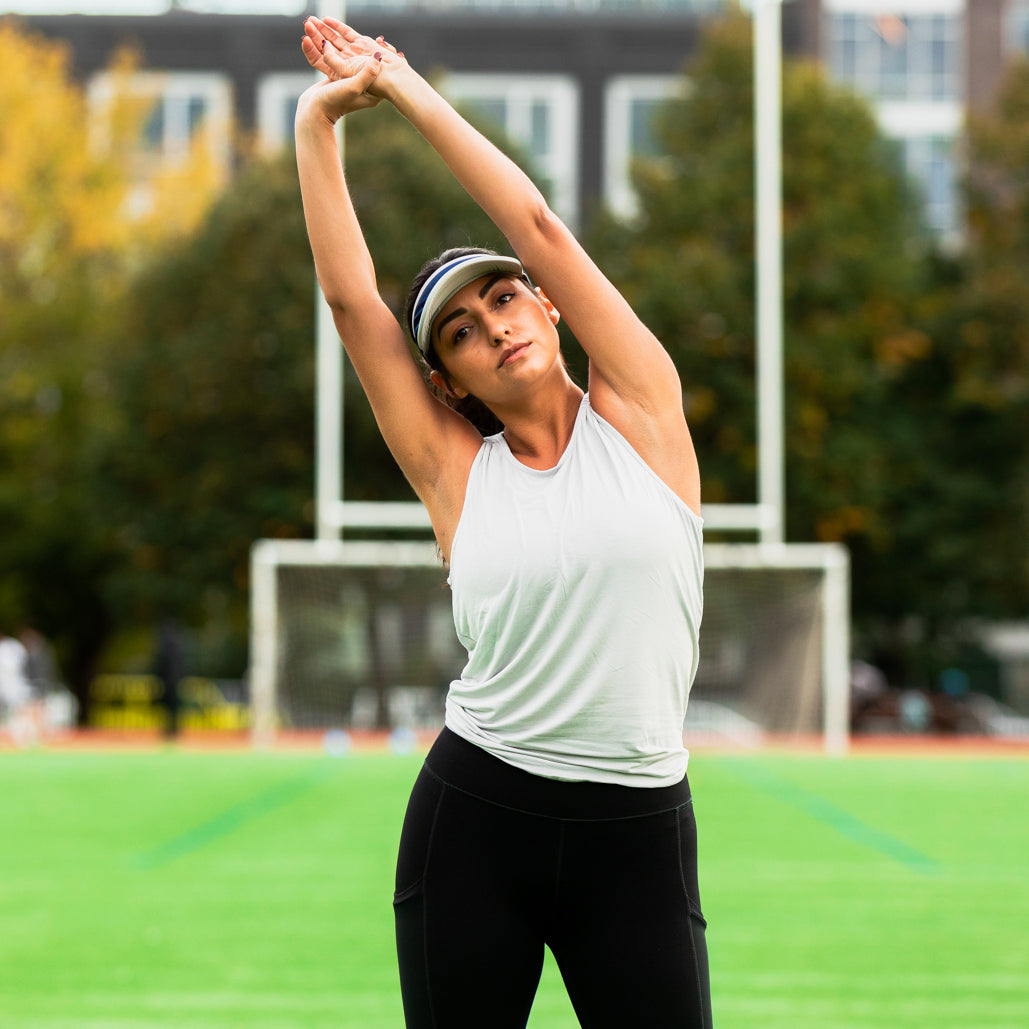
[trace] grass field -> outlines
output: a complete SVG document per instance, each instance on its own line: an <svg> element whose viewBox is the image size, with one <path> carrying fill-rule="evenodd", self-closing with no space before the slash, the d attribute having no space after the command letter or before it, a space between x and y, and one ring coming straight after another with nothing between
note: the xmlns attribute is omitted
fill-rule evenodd
<svg viewBox="0 0 1029 1029"><path fill-rule="evenodd" d="M394 855L407 794L420 762L419 756L218 753L182 750L0 752L0 1025L5 1029L228 1029L398 1029L402 1024L393 948L391 896ZM1029 1022L1029 761L1022 757L859 757L836 761L814 756L699 754L690 763L701 838L701 884L709 931L716 1029L1025 1029ZM549 959L529 1027L551 1029L576 1026L555 966Z"/></svg>

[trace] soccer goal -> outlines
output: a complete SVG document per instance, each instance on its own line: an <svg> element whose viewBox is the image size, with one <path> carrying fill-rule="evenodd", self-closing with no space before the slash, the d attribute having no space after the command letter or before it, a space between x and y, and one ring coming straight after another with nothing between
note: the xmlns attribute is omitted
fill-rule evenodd
<svg viewBox="0 0 1029 1029"><path fill-rule="evenodd" d="M251 565L251 703L255 743L268 744L284 731L427 730L441 727L446 688L463 667L464 653L455 637L445 571L433 544L427 541L263 540L253 546ZM685 725L687 743L756 746L775 740L820 740L830 753L846 750L849 718L849 564L846 549L832 544L723 544L705 545L705 610L701 636L701 659Z"/></svg>

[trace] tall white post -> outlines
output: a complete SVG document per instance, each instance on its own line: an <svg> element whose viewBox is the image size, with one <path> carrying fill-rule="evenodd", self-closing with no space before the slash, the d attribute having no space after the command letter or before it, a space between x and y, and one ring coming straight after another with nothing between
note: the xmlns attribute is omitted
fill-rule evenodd
<svg viewBox="0 0 1029 1029"><path fill-rule="evenodd" d="M339 519L334 515L343 494L343 391L344 355L331 314L320 289L316 284L316 479L315 483L316 505L316 534L318 539L338 539L340 534ZM345 20L345 3L341 0L319 0L318 16ZM343 146L343 119L339 119L336 127L341 153Z"/></svg>
<svg viewBox="0 0 1029 1029"><path fill-rule="evenodd" d="M249 680L251 715L251 741L255 746L268 747L274 742L276 727L276 692L278 657L277 594L275 552L275 541L259 540L252 546L250 564L250 649Z"/></svg>
<svg viewBox="0 0 1029 1029"><path fill-rule="evenodd" d="M783 372L782 139L781 120L781 49L782 45L781 0L754 0L754 58L756 285L758 469L759 502L766 515L761 532L761 542L782 543L785 535L784 515L785 501Z"/></svg>
<svg viewBox="0 0 1029 1029"><path fill-rule="evenodd" d="M849 744L850 720L850 576L849 553L843 545L835 543L827 553L825 568L823 622L823 724L826 753L837 756L846 754Z"/></svg>

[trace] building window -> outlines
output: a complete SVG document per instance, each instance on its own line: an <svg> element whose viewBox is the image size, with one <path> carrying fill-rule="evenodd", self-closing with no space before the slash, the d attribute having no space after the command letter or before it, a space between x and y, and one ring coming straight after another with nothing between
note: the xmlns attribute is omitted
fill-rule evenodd
<svg viewBox="0 0 1029 1029"><path fill-rule="evenodd" d="M954 3L940 2L934 14L927 11L907 14L883 13L839 9L846 0L840 0L827 14L828 62L833 75L873 99L896 101L956 101L962 97L963 13Z"/></svg>
<svg viewBox="0 0 1029 1029"><path fill-rule="evenodd" d="M683 77L674 75L632 75L613 78L605 91L604 196L608 207L620 217L632 217L637 212L637 203L631 180L632 160L642 157L658 157L661 152L654 126L654 116L665 102L681 93L684 83Z"/></svg>
<svg viewBox="0 0 1029 1029"><path fill-rule="evenodd" d="M578 87L572 79L564 76L468 74L451 73L440 83L441 90L451 102L471 109L504 131L511 140L525 149L531 158L555 212L573 229L578 225L579 185L578 175L579 103Z"/></svg>
<svg viewBox="0 0 1029 1029"><path fill-rule="evenodd" d="M256 104L256 127L260 147L266 153L273 153L283 147L293 145L295 118L300 95L321 77L309 73L272 73L262 78L257 87Z"/></svg>
<svg viewBox="0 0 1029 1029"><path fill-rule="evenodd" d="M962 134L964 113L962 105L955 103L880 102L877 106L878 122L884 134L898 143L904 158L904 165L909 175L920 184L925 204L925 222L946 242L958 242L961 226L961 215L957 185L957 142Z"/></svg>
<svg viewBox="0 0 1029 1029"><path fill-rule="evenodd" d="M826 0L827 62L833 75L873 101L881 130L900 145L908 175L922 188L925 222L945 244L960 240L961 214L956 183L955 141L962 131L963 101L964 0L898 0L887 14L878 0Z"/></svg>
<svg viewBox="0 0 1029 1029"><path fill-rule="evenodd" d="M1016 0L1011 5L1008 15L1008 38L1010 49L1029 56L1029 0Z"/></svg>
<svg viewBox="0 0 1029 1029"><path fill-rule="evenodd" d="M955 154L955 139L951 136L908 136L897 141L901 144L906 172L921 187L926 221L930 229L944 242L956 243L960 240L962 221L958 193Z"/></svg>
<svg viewBox="0 0 1029 1029"><path fill-rule="evenodd" d="M138 175L143 176L159 167L183 163L189 155L191 143L198 132L203 131L210 155L218 167L228 171L231 159L231 129L232 91L228 78L216 73L181 73L135 72L125 76L104 71L93 78L89 86L89 102L98 116L118 99L138 106L142 115L142 128L126 156L133 162ZM110 126L100 117L95 123L94 139L102 146L110 146Z"/></svg>

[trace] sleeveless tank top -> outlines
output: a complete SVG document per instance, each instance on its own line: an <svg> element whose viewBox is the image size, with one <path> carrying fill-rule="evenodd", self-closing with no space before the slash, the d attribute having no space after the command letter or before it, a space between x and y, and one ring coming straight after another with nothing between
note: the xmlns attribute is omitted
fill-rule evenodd
<svg viewBox="0 0 1029 1029"><path fill-rule="evenodd" d="M461 677L450 684L446 704L446 726L463 738L523 771L554 779L659 787L677 783L685 775L688 756L682 738L688 694L696 671L703 598L702 521L645 463L622 435L592 410L587 394L580 407L569 444L557 465L545 471L528 468L513 456L502 433L485 439L471 467L465 502L452 546L449 578L456 630L469 655Z"/></svg>

